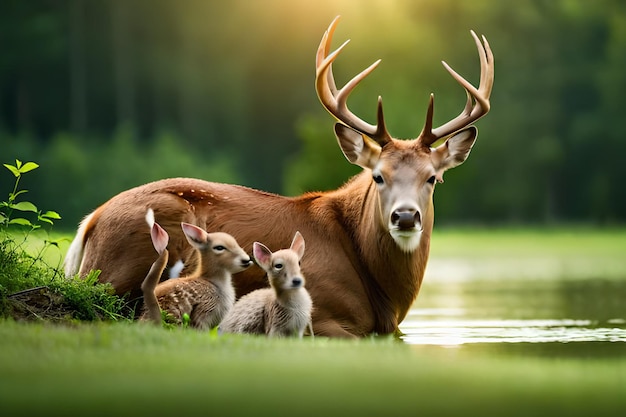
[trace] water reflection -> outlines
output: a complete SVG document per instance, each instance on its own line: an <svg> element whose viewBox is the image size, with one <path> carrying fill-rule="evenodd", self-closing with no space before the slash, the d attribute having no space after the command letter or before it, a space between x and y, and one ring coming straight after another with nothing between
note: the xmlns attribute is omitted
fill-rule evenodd
<svg viewBox="0 0 626 417"><path fill-rule="evenodd" d="M572 342L626 342L626 328L624 320L618 319L609 322L604 325L599 325L589 320L437 320L429 322L409 319L403 323L403 331L407 334L402 338L406 343L449 346L473 343L548 343L559 342L563 343Z"/></svg>
<svg viewBox="0 0 626 417"><path fill-rule="evenodd" d="M608 280L596 279L568 281L564 280L551 280L507 279L502 281L486 280L463 280L456 282L426 283L415 305L400 327L405 334L402 339L408 344L421 345L456 346L478 344L538 344L561 343L619 343L626 355L626 345L621 346L626 340L626 280Z"/></svg>

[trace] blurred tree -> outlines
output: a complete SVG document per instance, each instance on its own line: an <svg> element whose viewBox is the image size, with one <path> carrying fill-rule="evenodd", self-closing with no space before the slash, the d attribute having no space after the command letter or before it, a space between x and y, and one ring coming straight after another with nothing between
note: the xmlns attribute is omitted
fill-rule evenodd
<svg viewBox="0 0 626 417"><path fill-rule="evenodd" d="M0 41L5 47L0 59L0 157L45 160L53 167L46 198L58 197L64 183L76 176L68 210L85 212L120 188L168 175L219 176L221 171L235 172L238 183L290 195L307 190L336 188L357 170L344 159L332 134L333 119L319 105L313 88L314 56L321 34L335 15L343 15L332 46L352 38L334 68L337 81L342 84L379 57L384 61L350 97L350 108L367 120L373 122L377 95L383 95L389 131L397 137L415 137L422 127L429 92L436 93L435 124L443 123L458 114L465 100L464 92L438 63L443 59L474 83L479 73L477 54L468 33L471 28L487 36L495 53L496 75L491 114L479 122L479 140L467 163L446 174L446 181L435 193L438 221L533 222L572 221L622 222L626 220L626 195L620 190L626 178L626 165L619 160L626 147L626 128L619 122L624 105L626 29L626 7L621 0L521 0L517 2L431 0L279 0L222 2L157 0L24 1L10 0L0 3ZM209 162L219 170L204 170Z"/></svg>

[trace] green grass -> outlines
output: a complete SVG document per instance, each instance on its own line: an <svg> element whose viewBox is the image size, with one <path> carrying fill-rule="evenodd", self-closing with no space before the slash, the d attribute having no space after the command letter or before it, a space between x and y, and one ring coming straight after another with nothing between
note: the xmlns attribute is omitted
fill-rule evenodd
<svg viewBox="0 0 626 417"><path fill-rule="evenodd" d="M622 227L610 228L596 228L579 226L538 228L534 227L470 228L448 228L435 226L432 241L431 256L479 256L483 257L504 256L572 255L577 256L601 256L622 258L626 250L626 228Z"/></svg>
<svg viewBox="0 0 626 417"><path fill-rule="evenodd" d="M435 227L431 243L431 254L426 279L433 277L442 277L448 279L485 279L526 278L537 279L585 279L592 278L615 279L626 279L626 228L601 229L586 227L533 228L478 228L448 229Z"/></svg>
<svg viewBox="0 0 626 417"><path fill-rule="evenodd" d="M62 260L70 241L63 235L51 235L41 230L26 232L0 230L0 316L6 316L53 321L90 320L110 319L117 320L132 316L132 306L126 304L126 300L114 295L114 291L110 284L97 284L98 271L94 272L83 278L66 279L62 269Z"/></svg>
<svg viewBox="0 0 626 417"><path fill-rule="evenodd" d="M62 269L63 264L63 260L73 237L73 233L52 231L48 232L41 230L37 230L29 233L26 237L23 232L17 231L12 231L9 235L13 240L21 245L28 254L42 259L45 264L51 267L57 267ZM54 241L56 245L47 245L46 241Z"/></svg>
<svg viewBox="0 0 626 417"><path fill-rule="evenodd" d="M611 360L562 358L556 359L471 355L459 350L411 347L391 339L371 339L356 341L329 340L324 338L279 340L247 336L220 336L188 330L166 330L136 323L86 324L75 327L62 327L37 324L26 325L0 321L0 401L5 416L63 415L118 416L124 415L307 416L449 416L467 415L488 416L616 416L626 408L626 357Z"/></svg>
<svg viewBox="0 0 626 417"><path fill-rule="evenodd" d="M387 338L346 341L325 339L277 340L246 336L222 336L185 329L168 330L134 322L73 322L68 326L0 320L0 413L9 416L66 415L112 416L132 415L299 416L617 416L626 408L626 354L562 356L561 352L539 357L528 354L506 355L484 350L412 346ZM426 278L427 286L436 283L441 266L458 265L473 278L525 273L548 278L555 274L605 274L614 279L625 278L626 230L578 229L436 229L432 241L432 254ZM72 235L54 234L53 238L69 237L60 249L48 248L42 256L50 265L63 256ZM42 240L28 238L29 251L37 252Z"/></svg>

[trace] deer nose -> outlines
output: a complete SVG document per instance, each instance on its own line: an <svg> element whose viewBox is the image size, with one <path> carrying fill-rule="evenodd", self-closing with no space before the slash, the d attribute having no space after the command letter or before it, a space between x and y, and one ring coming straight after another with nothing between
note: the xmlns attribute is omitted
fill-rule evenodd
<svg viewBox="0 0 626 417"><path fill-rule="evenodd" d="M247 259L242 259L241 263L243 268L244 267L246 268L248 267L252 264L252 260L249 258Z"/></svg>
<svg viewBox="0 0 626 417"><path fill-rule="evenodd" d="M413 208L398 208L392 212L391 217L391 221L392 225L397 227L402 230L406 230L414 228L420 221L420 216L419 211Z"/></svg>
<svg viewBox="0 0 626 417"><path fill-rule="evenodd" d="M292 287L296 288L301 286L303 282L304 281L300 278L293 278L292 281Z"/></svg>

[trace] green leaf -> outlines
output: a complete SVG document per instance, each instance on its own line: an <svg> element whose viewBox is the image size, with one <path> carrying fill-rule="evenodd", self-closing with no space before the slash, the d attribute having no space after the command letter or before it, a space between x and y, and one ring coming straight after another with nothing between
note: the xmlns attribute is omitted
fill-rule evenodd
<svg viewBox="0 0 626 417"><path fill-rule="evenodd" d="M32 162L27 162L19 168L19 172L23 174L24 173L31 171L39 167L40 166L36 163Z"/></svg>
<svg viewBox="0 0 626 417"><path fill-rule="evenodd" d="M53 211L46 211L45 213L41 214L41 217L51 219L61 219L61 217L57 212Z"/></svg>
<svg viewBox="0 0 626 417"><path fill-rule="evenodd" d="M14 200L18 196L24 193L26 193L29 191L27 190L21 190L15 193L10 193L9 196Z"/></svg>
<svg viewBox="0 0 626 417"><path fill-rule="evenodd" d="M31 227L35 226L28 220L23 218L14 218L9 221L9 224L14 224L27 226Z"/></svg>
<svg viewBox="0 0 626 417"><path fill-rule="evenodd" d="M12 204L11 203L10 208L15 210L24 211L36 212L38 211L35 205L29 202L18 202L20 203Z"/></svg>
<svg viewBox="0 0 626 417"><path fill-rule="evenodd" d="M45 222L51 224L53 224L53 221L49 219L45 218L41 216L38 216L38 221Z"/></svg>
<svg viewBox="0 0 626 417"><path fill-rule="evenodd" d="M6 168L12 172L15 177L19 177L21 175L18 169L14 166L7 164L3 164Z"/></svg>
<svg viewBox="0 0 626 417"><path fill-rule="evenodd" d="M71 242L71 239L67 237L59 237L61 238L53 239L49 239L45 241L58 245L62 242L66 242L67 243Z"/></svg>
<svg viewBox="0 0 626 417"><path fill-rule="evenodd" d="M9 193L9 202L12 203L16 200L19 195L24 193L28 191L26 190L22 190L15 193Z"/></svg>
<svg viewBox="0 0 626 417"><path fill-rule="evenodd" d="M182 325L184 328L189 327L190 323L190 317L188 313L183 313L182 318Z"/></svg>

